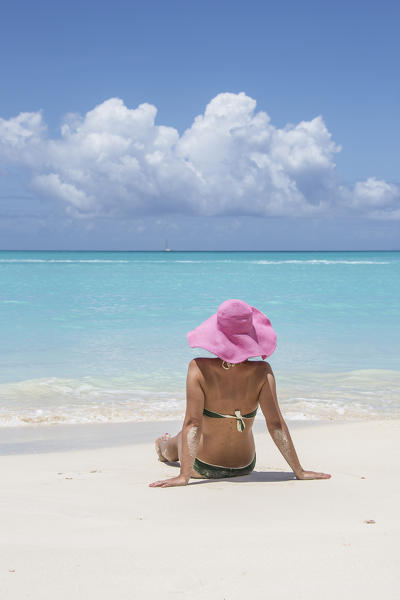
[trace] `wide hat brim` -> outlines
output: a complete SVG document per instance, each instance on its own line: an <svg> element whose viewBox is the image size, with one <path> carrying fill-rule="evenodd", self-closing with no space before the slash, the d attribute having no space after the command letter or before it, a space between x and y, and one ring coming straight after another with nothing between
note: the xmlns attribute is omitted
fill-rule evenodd
<svg viewBox="0 0 400 600"><path fill-rule="evenodd" d="M273 328L269 319L260 311L254 307L250 307L252 311L252 327L249 333L244 333L228 334L222 331L218 325L217 314L213 315L193 330L186 334L189 344L192 348L196 347L204 349L216 355L227 362L236 363L242 362L248 358L260 356L263 358L270 356L276 348L277 340L277 336Z"/></svg>

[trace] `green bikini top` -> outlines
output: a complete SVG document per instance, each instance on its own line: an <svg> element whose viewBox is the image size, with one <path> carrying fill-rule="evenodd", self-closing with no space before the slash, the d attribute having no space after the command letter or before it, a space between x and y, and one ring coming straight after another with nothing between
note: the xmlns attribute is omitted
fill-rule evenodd
<svg viewBox="0 0 400 600"><path fill-rule="evenodd" d="M237 429L239 432L243 432L245 428L245 423L243 419L255 417L257 412L258 408L254 411L245 415L241 415L240 410L235 410L235 415L229 415L216 413L204 408L203 414L209 417L220 418L232 418L236 419Z"/></svg>

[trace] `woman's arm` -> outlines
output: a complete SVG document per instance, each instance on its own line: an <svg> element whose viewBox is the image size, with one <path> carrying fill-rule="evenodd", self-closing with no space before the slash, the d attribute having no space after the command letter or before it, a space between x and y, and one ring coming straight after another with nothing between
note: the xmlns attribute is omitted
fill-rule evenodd
<svg viewBox="0 0 400 600"><path fill-rule="evenodd" d="M186 385L186 410L182 432L181 456L180 457L181 467L180 476L189 481L201 436L202 429L204 402L204 392L201 383L202 374L195 360L193 358L189 364Z"/></svg>
<svg viewBox="0 0 400 600"><path fill-rule="evenodd" d="M204 404L204 393L201 384L202 374L194 358L189 364L186 385L186 411L181 436L181 443L178 448L179 459L181 466L179 476L156 482L151 487L162 487L183 486L188 484L192 471L193 466L201 436Z"/></svg>
<svg viewBox="0 0 400 600"><path fill-rule="evenodd" d="M321 473L310 471L305 471L300 463L296 452L287 426L284 420L279 407L276 390L276 384L274 375L269 363L266 363L267 368L266 379L260 391L259 400L260 406L265 418L268 430L277 447L295 474L297 479L315 479L330 478L330 474Z"/></svg>

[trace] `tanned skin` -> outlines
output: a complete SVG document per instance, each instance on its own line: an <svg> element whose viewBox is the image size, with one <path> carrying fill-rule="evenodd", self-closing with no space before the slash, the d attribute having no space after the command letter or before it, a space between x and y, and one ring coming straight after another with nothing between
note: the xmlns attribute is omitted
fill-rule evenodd
<svg viewBox="0 0 400 600"><path fill-rule="evenodd" d="M156 440L157 453L161 461L180 461L180 472L178 476L153 482L149 487L163 487L186 486L191 478L202 478L193 468L195 458L210 464L236 468L248 465L254 457L255 447L252 429L254 418L245 419L246 425L244 432L238 432L235 419L221 419L211 418L203 415L203 408L223 414L233 414L238 409L244 414L250 413L260 406L265 419L268 431L279 450L293 471L297 479L330 479L330 474L305 470L300 463L287 426L280 411L277 396L275 379L271 366L265 361L244 361L229 369L222 368L222 361L218 358L195 358L189 363L186 387L186 411L182 430L174 438L166 434Z"/></svg>

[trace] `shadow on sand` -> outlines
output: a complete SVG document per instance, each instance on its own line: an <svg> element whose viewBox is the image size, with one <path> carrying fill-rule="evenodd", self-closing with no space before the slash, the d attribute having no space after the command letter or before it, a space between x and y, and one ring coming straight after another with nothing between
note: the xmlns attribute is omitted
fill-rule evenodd
<svg viewBox="0 0 400 600"><path fill-rule="evenodd" d="M279 471L258 471L254 470L251 474L242 476L219 478L202 479L192 478L189 483L189 485L198 484L211 483L215 481L226 481L231 483L262 482L278 482L296 480L296 476L293 472ZM180 462L173 462L167 461L163 464L173 467L180 468Z"/></svg>

